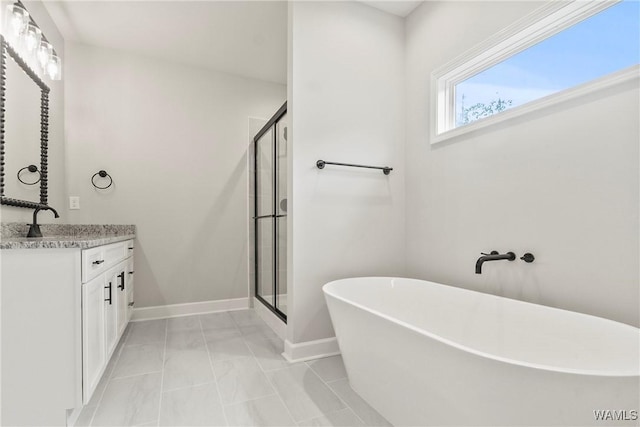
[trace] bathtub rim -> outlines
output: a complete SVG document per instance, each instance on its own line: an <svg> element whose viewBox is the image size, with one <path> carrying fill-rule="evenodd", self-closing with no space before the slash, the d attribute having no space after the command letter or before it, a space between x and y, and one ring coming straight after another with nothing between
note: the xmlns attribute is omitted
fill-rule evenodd
<svg viewBox="0 0 640 427"><path fill-rule="evenodd" d="M325 297L331 297L370 313L424 336L466 352L488 359L523 367L566 374L606 377L627 378L633 378L640 379L640 363L636 372L621 370L616 372L567 368L537 363L533 363L509 358L481 351L417 327L398 319L338 295L330 290L340 282L344 282L355 279L395 280L396 279L422 282L437 286L451 288L457 290L470 292L513 302L541 307L545 309L557 310L583 316L595 318L601 321L612 322L625 328L631 328L636 334L640 334L640 329L628 324L597 316L515 299L439 283L426 280L401 277L379 276L359 276L339 279L328 282L321 287Z"/></svg>

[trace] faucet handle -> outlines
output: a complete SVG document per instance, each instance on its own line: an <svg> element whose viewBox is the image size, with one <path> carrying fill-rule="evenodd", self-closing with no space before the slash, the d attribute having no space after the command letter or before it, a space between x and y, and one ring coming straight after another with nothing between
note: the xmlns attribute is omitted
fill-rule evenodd
<svg viewBox="0 0 640 427"><path fill-rule="evenodd" d="M481 252L481 255L486 255L484 256L491 255L498 255L499 253L500 252L493 250L495 251L491 251L491 253L485 253Z"/></svg>
<svg viewBox="0 0 640 427"><path fill-rule="evenodd" d="M530 253L525 253L520 259L528 263L530 263L534 261L535 259L534 255Z"/></svg>

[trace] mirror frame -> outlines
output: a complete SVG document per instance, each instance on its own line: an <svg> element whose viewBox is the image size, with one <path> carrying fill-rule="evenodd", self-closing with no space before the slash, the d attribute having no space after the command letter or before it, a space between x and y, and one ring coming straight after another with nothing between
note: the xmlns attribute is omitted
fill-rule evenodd
<svg viewBox="0 0 640 427"><path fill-rule="evenodd" d="M34 209L48 206L48 139L49 95L50 89L6 41L4 37L0 35L1 46L0 61L0 204L24 208L29 208ZM4 128L5 118L6 63L7 59L6 55L7 53L38 86L41 90L41 122L40 129L41 133L40 144L41 151L40 162L40 171L42 177L40 183L40 203L36 202L5 197L5 187L4 183L5 167L5 132Z"/></svg>

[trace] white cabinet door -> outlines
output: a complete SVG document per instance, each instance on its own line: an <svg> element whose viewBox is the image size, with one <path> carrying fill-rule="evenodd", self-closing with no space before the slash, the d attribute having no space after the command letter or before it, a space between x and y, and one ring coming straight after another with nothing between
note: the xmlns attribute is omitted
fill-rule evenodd
<svg viewBox="0 0 640 427"><path fill-rule="evenodd" d="M127 323L131 318L133 313L134 303L134 276L135 278L134 269L134 259L132 255L127 261L125 280L126 281L127 309Z"/></svg>
<svg viewBox="0 0 640 427"><path fill-rule="evenodd" d="M127 290L126 267L126 263L123 263L121 268L119 268L116 278L117 280L117 284L116 291L114 291L117 295L116 299L117 303L117 336L120 337L127 325L128 320L128 316L127 304L128 300L127 296L128 288Z"/></svg>
<svg viewBox="0 0 640 427"><path fill-rule="evenodd" d="M82 318L83 340L83 401L86 405L91 398L95 389L99 382L106 364L105 337L105 303L104 299L105 289L104 290L105 283L104 276L100 275L89 282L82 285Z"/></svg>
<svg viewBox="0 0 640 427"><path fill-rule="evenodd" d="M118 333L117 302L118 290L117 286L119 280L118 276L119 272L117 267L110 270L105 273L104 301L105 319L105 331L106 353L108 359L111 355L117 342Z"/></svg>

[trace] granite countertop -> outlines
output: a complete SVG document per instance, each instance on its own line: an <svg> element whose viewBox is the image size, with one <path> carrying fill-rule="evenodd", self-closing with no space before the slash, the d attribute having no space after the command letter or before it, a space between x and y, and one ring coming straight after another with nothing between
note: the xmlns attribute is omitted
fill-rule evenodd
<svg viewBox="0 0 640 427"><path fill-rule="evenodd" d="M29 224L19 223L3 223L0 235L0 249L13 249L76 248L85 249L135 238L135 225L89 225L83 224L79 225L73 224L40 224L43 238L25 238L29 228Z"/></svg>

